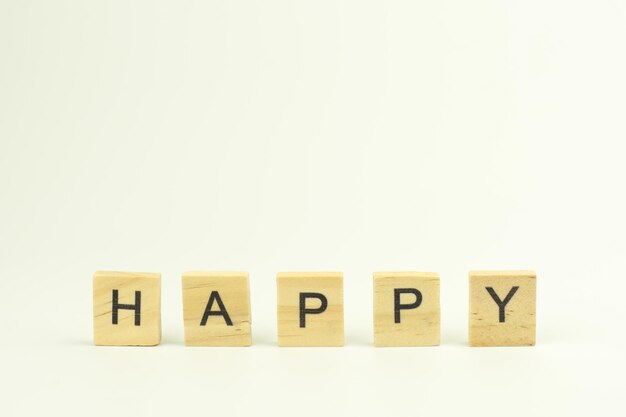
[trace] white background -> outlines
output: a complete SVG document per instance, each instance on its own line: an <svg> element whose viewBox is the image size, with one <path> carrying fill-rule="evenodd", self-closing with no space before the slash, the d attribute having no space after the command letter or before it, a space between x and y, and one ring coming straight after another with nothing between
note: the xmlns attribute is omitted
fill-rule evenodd
<svg viewBox="0 0 626 417"><path fill-rule="evenodd" d="M625 1L466 1L64 1L0 0L0 414L5 416L54 414L73 415L370 415L593 416L624 415L625 220L626 8ZM468 271L472 269L535 269L538 274L538 343L532 348L467 348ZM91 276L98 269L162 272L163 276L163 344L155 348L92 347ZM184 348L180 274L195 269L250 271L254 345L249 348ZM372 345L372 272L379 270L423 270L441 273L442 341L441 347L376 349ZM275 272L288 270L337 270L345 272L345 348L277 348Z"/></svg>

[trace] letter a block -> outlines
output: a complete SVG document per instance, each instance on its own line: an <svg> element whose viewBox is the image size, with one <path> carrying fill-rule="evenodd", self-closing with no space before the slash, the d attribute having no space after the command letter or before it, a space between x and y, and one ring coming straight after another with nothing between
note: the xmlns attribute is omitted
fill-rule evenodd
<svg viewBox="0 0 626 417"><path fill-rule="evenodd" d="M302 272L300 273L278 273L277 278L278 314L278 346L344 346L343 280L343 274L339 272Z"/></svg>
<svg viewBox="0 0 626 417"><path fill-rule="evenodd" d="M470 293L469 342L470 346L526 346L535 344L536 322L536 274L532 271L474 271L469 273Z"/></svg>
<svg viewBox="0 0 626 417"><path fill-rule="evenodd" d="M142 346L153 346L160 344L161 334L161 315L160 311L161 289L161 276L157 273L138 273L97 271L94 275L93 280L94 345Z"/></svg>
<svg viewBox="0 0 626 417"><path fill-rule="evenodd" d="M438 273L414 272L376 272L374 276L374 345L380 347L403 346L434 346L440 344L440 282Z"/></svg>
<svg viewBox="0 0 626 417"><path fill-rule="evenodd" d="M185 342L187 346L251 346L251 320L248 272L188 272L183 274L182 281L184 328L185 328Z"/></svg>

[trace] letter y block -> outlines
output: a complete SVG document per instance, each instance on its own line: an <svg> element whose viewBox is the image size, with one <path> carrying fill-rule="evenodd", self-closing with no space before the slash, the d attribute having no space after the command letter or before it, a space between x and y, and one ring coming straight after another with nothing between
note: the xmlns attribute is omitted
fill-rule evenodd
<svg viewBox="0 0 626 417"><path fill-rule="evenodd" d="M526 346L535 344L536 326L536 274L532 271L472 271L469 275L470 294L469 307L469 346Z"/></svg>

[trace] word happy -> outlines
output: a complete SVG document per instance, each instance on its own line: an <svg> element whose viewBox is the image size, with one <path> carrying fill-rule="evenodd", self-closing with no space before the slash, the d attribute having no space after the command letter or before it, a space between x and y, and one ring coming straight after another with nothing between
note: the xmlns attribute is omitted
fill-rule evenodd
<svg viewBox="0 0 626 417"><path fill-rule="evenodd" d="M531 271L471 271L469 275L469 346L530 346L535 344L536 324L536 274ZM249 281L248 272L197 272L183 273L182 280L183 312L186 346L250 346L252 342ZM161 275L157 273L142 273L97 271L93 278L94 345L141 346L159 345L161 338ZM375 272L373 276L373 297L374 345L380 347L407 346L435 346L440 344L440 278L438 273L416 272ZM343 274L339 272L290 272L277 274L277 333L279 346L344 346Z"/></svg>

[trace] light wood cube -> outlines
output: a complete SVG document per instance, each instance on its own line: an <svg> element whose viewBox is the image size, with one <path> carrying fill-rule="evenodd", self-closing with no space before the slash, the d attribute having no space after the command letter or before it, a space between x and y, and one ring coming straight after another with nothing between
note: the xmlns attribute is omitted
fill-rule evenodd
<svg viewBox="0 0 626 417"><path fill-rule="evenodd" d="M157 273L139 273L98 271L94 274L93 281L94 345L142 346L153 346L160 344L161 334L161 275Z"/></svg>
<svg viewBox="0 0 626 417"><path fill-rule="evenodd" d="M474 271L469 273L470 292L469 309L469 346L526 346L535 344L536 324L536 274L532 271Z"/></svg>
<svg viewBox="0 0 626 417"><path fill-rule="evenodd" d="M248 272L185 272L182 277L183 309L185 336L185 342L187 346L251 346L251 322L249 284Z"/></svg>
<svg viewBox="0 0 626 417"><path fill-rule="evenodd" d="M278 316L278 346L344 346L343 275L339 272L295 272L293 273L278 273L277 278Z"/></svg>
<svg viewBox="0 0 626 417"><path fill-rule="evenodd" d="M440 285L439 274L423 272L376 272L374 276L374 345L380 347L405 346L434 346L440 344Z"/></svg>

